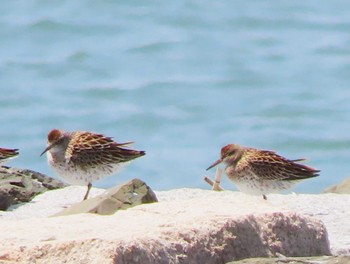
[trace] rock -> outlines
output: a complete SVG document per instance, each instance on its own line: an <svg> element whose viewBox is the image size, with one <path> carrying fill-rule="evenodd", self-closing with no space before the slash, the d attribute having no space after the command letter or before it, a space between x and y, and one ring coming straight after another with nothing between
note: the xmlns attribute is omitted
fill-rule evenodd
<svg viewBox="0 0 350 264"><path fill-rule="evenodd" d="M287 264L341 264L349 264L350 262L350 256L318 256L316 257L292 257L270 258L252 258L226 263L229 264L282 264L280 263Z"/></svg>
<svg viewBox="0 0 350 264"><path fill-rule="evenodd" d="M323 193L333 193L346 194L350 194L350 177L340 183L336 185L330 187L324 190Z"/></svg>
<svg viewBox="0 0 350 264"><path fill-rule="evenodd" d="M120 209L126 209L138 205L145 203L149 203L158 202L157 198L155 194L149 186L144 182L138 179L134 179L119 186L112 188L106 192L93 198L89 199L73 205L71 207L67 208L56 214L53 216L60 216L83 213L94 213L104 215L109 215L114 213Z"/></svg>
<svg viewBox="0 0 350 264"><path fill-rule="evenodd" d="M330 254L326 229L321 223L310 218L305 218L299 215L292 213L271 213L273 214L253 215L249 215L235 219L228 219L216 225L212 222L213 227L210 229L204 229L203 227L187 229L187 228L175 233L170 233L151 243L144 241L136 241L132 244L119 246L116 250L116 255L114 259L117 263L219 263L225 263L231 260L260 256L269 257L279 254L283 254L289 256L309 256L326 254ZM152 248L151 253L149 248Z"/></svg>
<svg viewBox="0 0 350 264"><path fill-rule="evenodd" d="M5 210L12 205L16 204L30 201L33 197L40 193L50 190L61 188L67 185L60 181L49 177L43 174L33 171L25 169L10 168L3 166L0 169L0 210Z"/></svg>
<svg viewBox="0 0 350 264"><path fill-rule="evenodd" d="M76 214L67 216L34 218L18 220L3 215L0 220L0 262L13 263L175 263L225 263L230 261L253 257L271 257L281 254L288 256L330 255L330 251L326 228L320 220L293 212L280 206L276 206L258 197L228 191L218 192L188 189L181 189L167 192L156 192L160 202L140 205L124 210L118 210L114 215ZM52 207L63 194L65 189L48 192L42 195L49 199L48 195L52 193ZM272 195L270 200L281 200L282 195ZM290 202L294 196L286 196Z"/></svg>

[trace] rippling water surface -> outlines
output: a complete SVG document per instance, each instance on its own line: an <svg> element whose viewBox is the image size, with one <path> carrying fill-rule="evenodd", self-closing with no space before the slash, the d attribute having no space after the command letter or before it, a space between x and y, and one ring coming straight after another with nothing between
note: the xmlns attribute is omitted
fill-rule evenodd
<svg viewBox="0 0 350 264"><path fill-rule="evenodd" d="M28 168L54 176L43 157L38 157L45 146L47 132L53 128L96 131L113 137L118 141L135 141L134 148L147 150L147 155L135 161L120 174L95 183L99 187L108 187L135 177L143 179L153 188L159 190L183 187L210 188L203 180L207 167L217 159L222 145L232 142L254 147L274 150L290 158L308 157L308 164L322 170L320 177L300 183L294 190L301 192L318 192L350 175L350 88L350 3L346 1L321 2L317 1L233 1L224 3L215 1L51 1L28 0L2 2L0 9L0 146L21 148L21 155L9 165ZM224 188L235 189L226 179L223 183Z"/></svg>

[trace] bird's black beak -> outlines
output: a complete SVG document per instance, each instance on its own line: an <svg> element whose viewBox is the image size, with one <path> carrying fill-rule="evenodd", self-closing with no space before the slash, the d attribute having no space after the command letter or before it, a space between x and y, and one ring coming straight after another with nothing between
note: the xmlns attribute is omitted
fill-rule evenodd
<svg viewBox="0 0 350 264"><path fill-rule="evenodd" d="M220 159L215 162L210 166L205 170L208 170L216 166L222 162L222 159Z"/></svg>
<svg viewBox="0 0 350 264"><path fill-rule="evenodd" d="M53 144L48 145L47 148L39 155L41 156L53 147Z"/></svg>

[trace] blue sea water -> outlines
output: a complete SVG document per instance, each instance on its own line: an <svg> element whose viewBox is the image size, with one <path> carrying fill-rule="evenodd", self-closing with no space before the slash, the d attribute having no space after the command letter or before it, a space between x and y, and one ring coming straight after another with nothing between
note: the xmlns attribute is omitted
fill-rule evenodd
<svg viewBox="0 0 350 264"><path fill-rule="evenodd" d="M333 1L198 1L194 0L164 1L119 1L105 0L69 1L18 0L2 2L0 6L0 146L20 148L20 157L10 162L11 166L31 169L56 177L47 165L46 158L38 156L45 147L47 132L53 128L69 130L87 130L106 134L118 141L135 141L134 148L146 150L147 155L134 161L119 174L94 183L98 187L109 187L136 177L143 179L154 189L161 190L184 187L210 188L203 180L205 174L213 175L215 170L206 173L205 169L219 157L220 148L227 143L237 143L248 146L274 150L289 158L308 158L307 164L321 170L321 176L298 184L294 191L316 193L350 175L350 2L337 0ZM223 183L223 188L236 189L226 178Z"/></svg>

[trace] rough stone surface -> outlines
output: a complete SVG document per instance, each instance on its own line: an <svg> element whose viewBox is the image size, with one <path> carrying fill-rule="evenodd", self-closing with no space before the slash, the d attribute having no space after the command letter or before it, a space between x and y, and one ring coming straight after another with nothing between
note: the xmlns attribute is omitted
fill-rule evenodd
<svg viewBox="0 0 350 264"><path fill-rule="evenodd" d="M5 210L12 205L20 203L29 201L38 194L46 191L64 187L67 185L60 181L49 177L43 174L33 171L25 169L11 168L3 166L0 169L0 210Z"/></svg>
<svg viewBox="0 0 350 264"><path fill-rule="evenodd" d="M218 192L188 189L182 189L166 192L157 192L159 203L144 204L125 210L120 210L112 215L79 214L57 217L27 217L16 212L20 207L11 212L4 212L0 218L0 262L13 263L207 263L223 263L244 258L265 256L270 257L280 254L288 256L330 255L327 232L321 220L301 215L257 197L229 191ZM29 207L31 211L40 208L40 196L44 197L43 202L49 200L52 208L61 198L66 199L64 192L68 192L79 201L82 193L72 193L73 187L63 189L48 192L37 197L36 203ZM281 195L273 198L280 199ZM288 199L293 199L292 194Z"/></svg>
<svg viewBox="0 0 350 264"><path fill-rule="evenodd" d="M285 257L281 256L280 258L252 258L226 263L229 264L283 264L336 264L349 264L350 262L350 256L328 256L306 257Z"/></svg>
<svg viewBox="0 0 350 264"><path fill-rule="evenodd" d="M346 194L350 194L350 177L340 183L336 185L330 187L324 190L323 193L331 193Z"/></svg>
<svg viewBox="0 0 350 264"><path fill-rule="evenodd" d="M90 199L81 202L73 205L71 207L67 208L56 214L53 216L60 216L83 213L94 213L104 215L109 215L114 213L120 209L126 209L138 205L145 203L149 203L158 202L157 198L155 194L149 186L144 182L138 179L134 179L126 183L112 188L106 192Z"/></svg>
<svg viewBox="0 0 350 264"><path fill-rule="evenodd" d="M135 243L124 246L123 244L117 248L115 259L117 263L212 263L225 263L234 259L240 259L259 256L271 257L277 254L283 254L289 256L304 256L330 254L326 231L319 222L314 222L310 218L305 218L293 213L271 213L273 214L249 215L235 219L218 220L215 225L212 223L210 228L197 228L185 229L179 232L172 234L162 234L161 239L150 245L147 241L140 243ZM151 245L153 252L149 251Z"/></svg>

